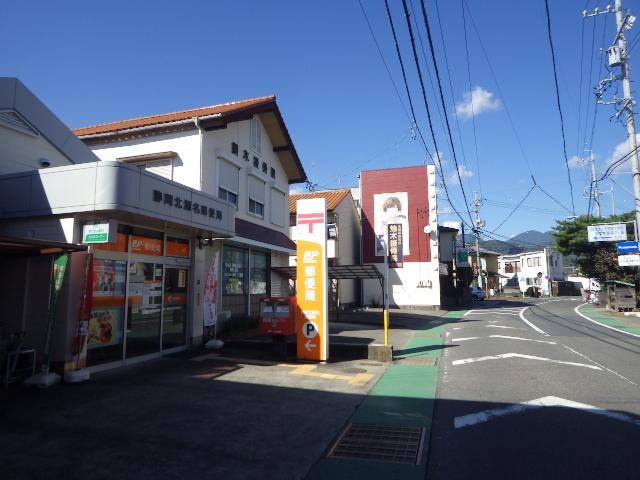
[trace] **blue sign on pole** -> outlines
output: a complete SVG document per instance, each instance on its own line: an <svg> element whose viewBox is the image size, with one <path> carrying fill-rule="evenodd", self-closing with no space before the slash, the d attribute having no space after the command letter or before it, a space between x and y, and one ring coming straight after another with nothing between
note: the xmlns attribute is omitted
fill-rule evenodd
<svg viewBox="0 0 640 480"><path fill-rule="evenodd" d="M617 248L617 253L622 254L631 253L635 253L640 251L638 246L638 242L632 241L626 241L622 242L619 242L616 244Z"/></svg>

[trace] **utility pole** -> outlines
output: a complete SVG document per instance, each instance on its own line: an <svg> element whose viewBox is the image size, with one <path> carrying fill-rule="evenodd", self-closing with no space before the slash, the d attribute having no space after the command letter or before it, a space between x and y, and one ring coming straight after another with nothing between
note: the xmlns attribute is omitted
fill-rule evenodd
<svg viewBox="0 0 640 480"><path fill-rule="evenodd" d="M616 75L611 71L609 77L599 82L596 95L599 103L611 103L622 107L616 116L620 116L624 113L629 146L631 157L631 164L632 180L635 203L636 225L640 225L640 169L637 146L633 107L634 100L631 94L628 53L624 31L631 28L635 20L633 16L622 8L622 0L615 0L615 5L613 9L608 5L603 11L596 8L592 14L583 11L583 18L604 14L615 13L617 33L613 45L607 49L607 59L609 68L620 67L620 74ZM612 102L602 102L602 95L605 89L612 83L619 80L622 82L623 92L623 98L614 98Z"/></svg>
<svg viewBox="0 0 640 480"><path fill-rule="evenodd" d="M586 191L583 196L587 198L593 198L596 212L596 217L601 217L600 194L597 178L596 179L595 161L591 150L585 150L584 153L589 153L589 157L583 156L579 163L584 163L589 162L591 170L591 186L588 190L588 194Z"/></svg>
<svg viewBox="0 0 640 480"><path fill-rule="evenodd" d="M473 207L472 211L474 212L474 226L473 231L475 235L476 241L476 256L477 258L476 263L478 270L478 287L482 289L483 287L482 274L482 270L480 254L480 229L485 226L485 222L480 219L480 207L482 204L482 199L480 195L476 192L474 192L473 201L472 203Z"/></svg>

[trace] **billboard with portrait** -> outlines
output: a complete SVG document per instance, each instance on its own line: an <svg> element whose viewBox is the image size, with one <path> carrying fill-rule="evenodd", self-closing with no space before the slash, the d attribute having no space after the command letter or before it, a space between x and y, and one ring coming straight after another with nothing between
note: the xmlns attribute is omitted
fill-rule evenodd
<svg viewBox="0 0 640 480"><path fill-rule="evenodd" d="M384 244L381 240L387 241L387 225L394 224L398 224L402 225L401 229L403 233L402 255L406 256L410 255L408 214L409 209L407 192L395 192L373 194L374 212L375 250L375 256L384 256Z"/></svg>

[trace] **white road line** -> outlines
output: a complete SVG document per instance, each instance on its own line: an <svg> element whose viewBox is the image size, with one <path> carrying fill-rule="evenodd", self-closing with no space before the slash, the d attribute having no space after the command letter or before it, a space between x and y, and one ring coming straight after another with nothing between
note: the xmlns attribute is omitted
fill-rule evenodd
<svg viewBox="0 0 640 480"><path fill-rule="evenodd" d="M604 416L637 426L640 426L640 421L628 415L618 412L614 412L587 404L564 399L560 397L548 396L505 407L490 409L467 415L456 417L454 420L454 427L457 429L471 426L486 422L504 416L519 413L528 410L549 407L561 407L577 409L594 414Z"/></svg>
<svg viewBox="0 0 640 480"><path fill-rule="evenodd" d="M499 325L486 325L485 328L493 328L510 329L521 330L525 330L527 329L516 327L505 326Z"/></svg>
<svg viewBox="0 0 640 480"><path fill-rule="evenodd" d="M605 370L626 381L640 388L640 385L637 383L618 373L597 362L585 355L564 344L560 342L560 346L561 345L579 356L589 361Z"/></svg>
<svg viewBox="0 0 640 480"><path fill-rule="evenodd" d="M580 367L598 370L602 370L599 366L580 363L556 360L544 357L533 356L515 353L506 353L497 355L462 359L453 361L452 364L453 366L475 363L491 360L496 360L512 358L521 358L531 360L543 361L547 362Z"/></svg>
<svg viewBox="0 0 640 480"><path fill-rule="evenodd" d="M577 306L574 310L578 315L591 322L603 327L631 336L638 338L640 338L640 335L625 331L616 328L596 321L579 312L578 308L579 308L583 305L585 305L585 303L582 304Z"/></svg>
<svg viewBox="0 0 640 480"><path fill-rule="evenodd" d="M497 338L515 340L526 341L556 345L557 343L552 341L548 341L531 339L519 337L500 335L493 334L486 337L477 337L455 338L450 341L459 342L470 340L475 340L481 338Z"/></svg>
<svg viewBox="0 0 640 480"><path fill-rule="evenodd" d="M551 336L530 322L524 317L524 313L529 307L525 307L520 311L519 315L522 320L528 325L536 331L544 336ZM549 302L544 302L547 303L551 303Z"/></svg>

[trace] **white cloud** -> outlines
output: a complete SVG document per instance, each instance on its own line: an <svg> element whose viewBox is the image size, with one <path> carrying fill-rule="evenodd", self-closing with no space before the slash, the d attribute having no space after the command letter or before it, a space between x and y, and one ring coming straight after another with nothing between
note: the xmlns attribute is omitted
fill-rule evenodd
<svg viewBox="0 0 640 480"><path fill-rule="evenodd" d="M620 159L624 156L628 154L630 150L629 145L627 139L616 146L613 151L609 158L606 160L605 165L608 166ZM630 173L629 161L631 157L628 157L615 171L618 173ZM636 141L640 144L640 133L636 133Z"/></svg>
<svg viewBox="0 0 640 480"><path fill-rule="evenodd" d="M459 172L459 176L458 175L455 170L452 172L447 180L447 182L454 184L459 184L459 177L462 179L472 177L474 173L464 165L460 165L458 170Z"/></svg>
<svg viewBox="0 0 640 480"><path fill-rule="evenodd" d="M499 99L495 98L495 95L487 90L479 86L475 86L470 92L465 92L463 95L463 100L457 103L455 107L455 113L458 117L466 120L485 112L497 110L501 107L501 103Z"/></svg>
<svg viewBox="0 0 640 480"><path fill-rule="evenodd" d="M585 165L580 157L579 157L575 155L571 157L570 157L568 161L569 168L574 169L579 168Z"/></svg>
<svg viewBox="0 0 640 480"><path fill-rule="evenodd" d="M308 192L306 188L305 184L297 184L289 187L289 194L295 194L306 193Z"/></svg>

